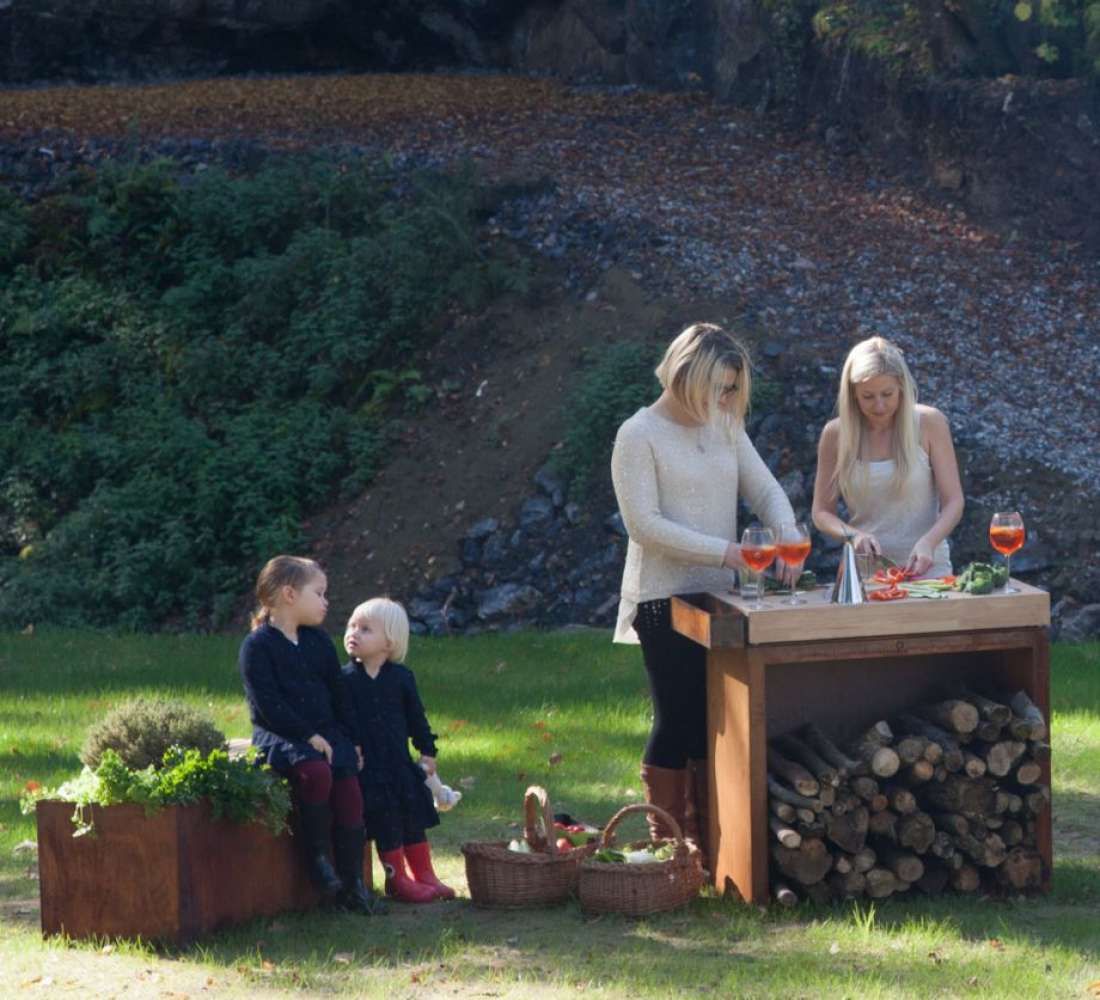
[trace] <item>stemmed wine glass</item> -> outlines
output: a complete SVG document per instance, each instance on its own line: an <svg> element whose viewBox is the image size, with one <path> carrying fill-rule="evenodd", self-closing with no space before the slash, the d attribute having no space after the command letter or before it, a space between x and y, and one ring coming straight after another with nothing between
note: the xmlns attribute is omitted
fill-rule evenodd
<svg viewBox="0 0 1100 1000"><path fill-rule="evenodd" d="M1005 557L1006 571L1009 575L1009 579L1004 588L1004 593L1018 593L1019 589L1011 585L1010 570L1010 556L1023 546L1025 539L1025 531L1023 519L1019 512L1011 512L997 512L993 514L989 528L989 537L991 546Z"/></svg>
<svg viewBox="0 0 1100 1000"><path fill-rule="evenodd" d="M776 545L774 532L769 528L757 525L744 529L741 542L741 558L754 571L761 574L771 565L776 556ZM764 607L761 599L764 586L763 576L754 604L749 604L749 608L758 610Z"/></svg>
<svg viewBox="0 0 1100 1000"><path fill-rule="evenodd" d="M793 569L800 568L810 554L811 548L811 537L807 524L802 522L781 525L777 537L776 552L780 561ZM798 572L794 572L788 597L783 603L790 605L799 605L807 602L798 597L796 588Z"/></svg>

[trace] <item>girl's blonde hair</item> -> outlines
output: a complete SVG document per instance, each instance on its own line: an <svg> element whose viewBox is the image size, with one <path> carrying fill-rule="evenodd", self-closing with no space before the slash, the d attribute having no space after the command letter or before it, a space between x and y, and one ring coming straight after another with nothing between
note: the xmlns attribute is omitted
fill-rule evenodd
<svg viewBox="0 0 1100 1000"><path fill-rule="evenodd" d="M391 648L389 659L396 663L403 663L407 655L409 640L409 621L405 610L401 604L388 598L376 597L363 602L356 607L349 618L349 625L357 620L367 621L380 627Z"/></svg>
<svg viewBox="0 0 1100 1000"><path fill-rule="evenodd" d="M856 396L860 384L882 375L890 375L897 379L899 387L899 404L894 417L890 451L895 464L890 486L895 495L904 490L919 460L919 438L915 413L917 389L901 350L887 339L876 336L858 343L850 350L842 370L838 395L839 439L835 478L837 488L849 506L861 507L866 499L868 469L861 457L865 426Z"/></svg>
<svg viewBox="0 0 1100 1000"><path fill-rule="evenodd" d="M268 561L260 572L255 585L255 594L257 601L257 606L251 617L251 629L255 629L269 620L281 590L285 585L299 590L315 577L323 572L321 566L312 559L287 555L279 555Z"/></svg>
<svg viewBox="0 0 1100 1000"><path fill-rule="evenodd" d="M683 330L670 344L654 373L660 383L693 418L701 423L725 423L728 431L743 423L749 404L751 393L750 359L747 350L737 339L721 327L707 323L696 323ZM737 371L737 391L728 413L719 408L727 370Z"/></svg>

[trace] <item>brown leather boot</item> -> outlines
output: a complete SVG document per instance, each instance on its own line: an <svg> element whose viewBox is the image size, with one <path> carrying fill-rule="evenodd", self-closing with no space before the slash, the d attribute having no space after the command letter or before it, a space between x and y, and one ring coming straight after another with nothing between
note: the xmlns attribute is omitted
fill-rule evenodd
<svg viewBox="0 0 1100 1000"><path fill-rule="evenodd" d="M688 773L686 769L670 769L642 763L640 774L646 802L658 806L670 814L683 829L685 818L684 812L688 785ZM673 833L666 823L651 813L647 818L651 839L656 840L672 837Z"/></svg>
<svg viewBox="0 0 1100 1000"><path fill-rule="evenodd" d="M688 761L688 769L689 778L686 788L686 825L685 835L695 840L702 854L704 867L710 869L709 838L709 768L707 759L693 759Z"/></svg>

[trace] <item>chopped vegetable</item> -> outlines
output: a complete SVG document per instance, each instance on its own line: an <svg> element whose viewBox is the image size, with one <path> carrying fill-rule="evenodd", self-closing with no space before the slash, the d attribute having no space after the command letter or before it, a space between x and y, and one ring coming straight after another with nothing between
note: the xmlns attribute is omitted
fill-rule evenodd
<svg viewBox="0 0 1100 1000"><path fill-rule="evenodd" d="M890 586L879 590L873 591L868 595L870 600L881 601L891 601L905 598L907 595L906 591L895 585Z"/></svg>
<svg viewBox="0 0 1100 1000"><path fill-rule="evenodd" d="M817 579L815 573L811 570L805 570L801 574L796 582L796 589L807 590L812 590L817 587ZM777 578L765 575L764 579L765 589L768 591L781 592L787 592L789 589L788 585L782 582Z"/></svg>
<svg viewBox="0 0 1100 1000"><path fill-rule="evenodd" d="M975 562L970 564L956 577L953 585L956 590L972 594L989 594L995 589L1002 587L1007 583L1008 575L1006 567L990 565L986 563Z"/></svg>

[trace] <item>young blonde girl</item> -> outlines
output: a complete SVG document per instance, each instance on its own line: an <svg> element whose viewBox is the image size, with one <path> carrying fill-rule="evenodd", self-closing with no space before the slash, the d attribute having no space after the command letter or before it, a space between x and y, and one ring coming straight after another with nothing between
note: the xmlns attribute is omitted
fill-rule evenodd
<svg viewBox="0 0 1100 1000"><path fill-rule="evenodd" d="M356 607L348 622L344 642L350 660L343 668L343 679L356 716L355 740L363 748L364 766L359 776L364 805L364 819L369 836L374 840L386 873L386 893L401 901L423 903L438 898L454 898L455 892L436 878L425 831L440 821L424 776L436 774L436 738L429 725L412 671L404 665L409 641L409 622L403 606L387 598L373 598ZM420 754L418 763L413 761L409 753L409 740Z"/></svg>
<svg viewBox="0 0 1100 1000"><path fill-rule="evenodd" d="M857 551L880 554L918 575L944 575L952 572L947 538L962 516L964 500L950 428L944 415L937 409L918 403L915 383L901 351L885 338L873 337L856 344L848 354L840 378L836 417L826 424L820 437L813 503L813 521L820 531L838 538L853 535ZM838 514L838 502L842 497L849 513L845 522Z"/></svg>
<svg viewBox="0 0 1100 1000"><path fill-rule="evenodd" d="M330 637L320 628L327 612L326 578L318 563L308 559L281 554L266 563L256 582L257 607L250 632L240 646L239 665L253 725L252 743L259 748L261 758L290 779L310 874L324 898L344 908L366 914L382 913L385 905L366 889L362 880L364 845L361 795L357 777L362 753L353 741L354 712L341 681L339 660ZM331 845L336 869L327 857Z"/></svg>

